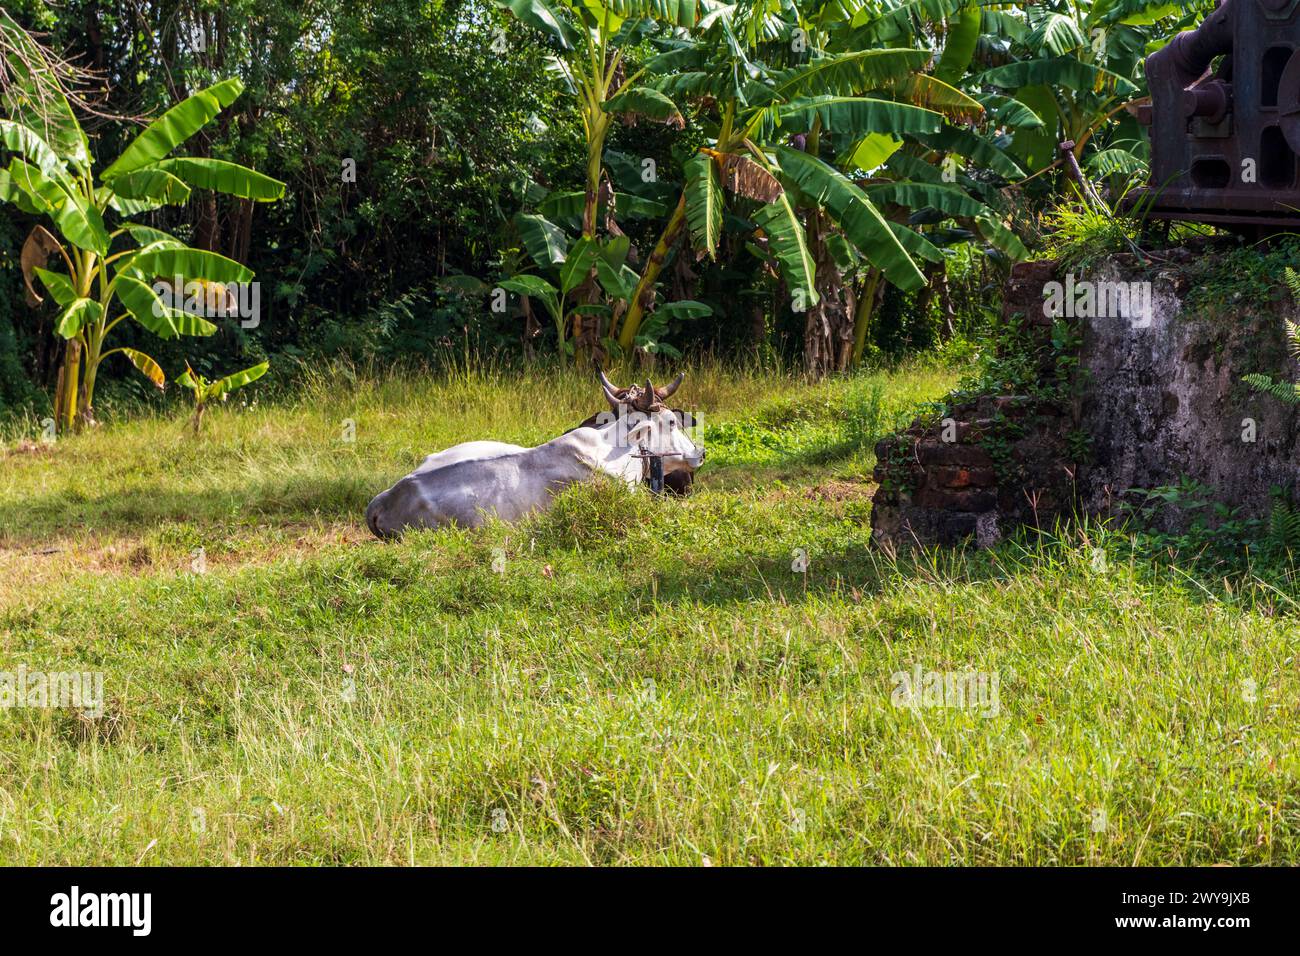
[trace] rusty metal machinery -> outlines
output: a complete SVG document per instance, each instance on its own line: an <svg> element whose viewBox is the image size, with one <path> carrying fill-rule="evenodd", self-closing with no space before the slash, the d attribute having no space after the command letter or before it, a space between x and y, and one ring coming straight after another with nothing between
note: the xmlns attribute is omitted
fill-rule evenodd
<svg viewBox="0 0 1300 956"><path fill-rule="evenodd" d="M1135 110L1138 120L1149 126L1151 145L1151 181L1145 189L1135 190L1126 203L1144 210L1150 217L1259 227L1264 230L1300 226L1300 183L1297 178L1297 155L1300 151L1300 0L1223 0L1197 30L1179 34L1165 47L1147 58L1145 66L1152 102Z"/></svg>

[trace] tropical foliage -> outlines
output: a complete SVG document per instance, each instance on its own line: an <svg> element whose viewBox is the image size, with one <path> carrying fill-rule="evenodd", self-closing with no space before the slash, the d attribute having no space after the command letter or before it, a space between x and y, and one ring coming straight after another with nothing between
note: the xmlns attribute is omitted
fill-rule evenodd
<svg viewBox="0 0 1300 956"><path fill-rule="evenodd" d="M31 115L6 109L5 195L17 197L32 266L65 275L72 290L51 288L30 268L31 292L59 310L8 317L33 379L57 384L62 421L89 420L100 362L117 354L158 381L163 366L191 361L214 379L238 357L335 353L430 360L460 347L636 362L693 349L779 351L817 375L847 368L879 350L935 343L979 321L978 296L1052 224L1041 215L1073 188L1064 143L1097 189L1112 197L1144 176L1147 147L1129 109L1143 98L1142 58L1212 7L1133 0L1051 0L1027 6L956 0L462 0L415 6L391 0L344 11L325 4L145 2L133 26L86 0L55 8L24 0L9 23L48 30L52 49L89 52L90 63L155 63L157 68L114 70L106 99L79 100L75 73L53 85L57 129L31 127ZM190 248L185 279L228 283L266 274L265 309L275 319L251 330L172 310L140 317L118 293L137 293L134 256L156 241ZM208 116L183 137L189 156L157 151L113 114L166 117L179 102ZM54 329L71 335L57 361L45 343ZM97 248L96 211L113 246ZM10 87L31 86L19 59ZM188 354L167 343L196 335ZM39 139L56 159L32 158Z"/></svg>
<svg viewBox="0 0 1300 956"><path fill-rule="evenodd" d="M1025 10L957 0L875 4L815 3L668 4L562 7L539 0L513 0L510 11L564 52L556 58L588 132L587 189L580 195L537 190L537 207L516 220L534 268L548 270L566 262L581 200L581 240L595 240L598 220L619 237L615 209L637 216L659 212L664 220L630 294L621 280L601 284L610 304L576 308L603 320L604 348L625 355L637 349L641 323L655 305L660 278L677 254L716 260L725 232L734 231L758 269L779 276L793 311L805 314L804 361L816 373L844 367L862 356L871 319L885 286L912 293L939 279L955 246L976 241L997 258L1026 255L1007 208L1007 186L1059 170L1062 141L1100 179L1141 174L1145 164L1137 136L1127 142L1128 118L1112 122L1140 91L1140 65L1152 24L1179 25L1192 15L1160 4L1043 4ZM628 202L599 185L610 178L602 161L610 114L623 111L682 127L682 138L696 145L682 154L680 183L642 190L622 175Z"/></svg>
<svg viewBox="0 0 1300 956"><path fill-rule="evenodd" d="M265 362L228 375L211 382L187 365L185 371L177 380L178 384L190 391L194 402L194 410L191 419L191 426L196 435L199 431L206 408L211 402L227 400L230 393L261 378L268 371L269 363Z"/></svg>
<svg viewBox="0 0 1300 956"><path fill-rule="evenodd" d="M30 215L46 218L55 232L36 224L23 245L22 264L30 300L39 305L44 298L36 283L59 306L54 332L67 343L56 403L56 420L65 428L94 421L93 402L99 366L118 353L161 389L166 376L156 360L144 352L127 346L107 347L108 336L123 321L132 320L161 339L212 335L218 328L198 312L174 305L186 283L233 284L252 282L253 272L241 264L211 251L191 248L172 236L131 219L158 207L186 203L193 188L210 189L253 201L270 201L280 197L284 184L239 165L218 159L171 155L240 95L243 83L232 78L189 96L147 126L97 177L93 173L90 143L63 92L30 65L41 62L42 52L27 40L27 58L10 58L11 81L4 92L5 119L0 119L0 140L13 156L0 172L0 198ZM173 283L172 294L161 296L159 279ZM55 269L44 268L56 256ZM22 34L10 32L20 45Z"/></svg>
<svg viewBox="0 0 1300 956"><path fill-rule="evenodd" d="M1278 382L1266 375L1256 373L1244 376L1244 381L1257 391L1262 392L1288 404L1300 404L1300 382ZM1300 325L1289 320L1284 320L1289 351L1292 358L1300 363ZM1288 266L1284 273L1285 281L1294 301L1300 302L1300 273Z"/></svg>

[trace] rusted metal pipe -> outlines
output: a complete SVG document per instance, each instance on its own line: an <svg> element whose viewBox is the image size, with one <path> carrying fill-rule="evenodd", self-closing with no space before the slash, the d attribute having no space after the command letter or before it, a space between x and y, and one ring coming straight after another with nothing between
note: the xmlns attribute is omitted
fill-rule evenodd
<svg viewBox="0 0 1300 956"><path fill-rule="evenodd" d="M1223 0L1197 29L1179 34L1144 62L1152 103L1135 108L1134 115L1150 129L1151 173L1149 185L1126 196L1125 205L1153 218L1176 219L1244 227L1266 232L1300 225L1300 0Z"/></svg>
<svg viewBox="0 0 1300 956"><path fill-rule="evenodd" d="M1233 38L1233 16L1236 8L1243 0L1223 0L1215 11L1195 30L1180 33L1165 47L1149 56L1145 65L1148 78L1167 71L1173 79L1186 86L1202 76L1209 67L1214 57L1232 52Z"/></svg>

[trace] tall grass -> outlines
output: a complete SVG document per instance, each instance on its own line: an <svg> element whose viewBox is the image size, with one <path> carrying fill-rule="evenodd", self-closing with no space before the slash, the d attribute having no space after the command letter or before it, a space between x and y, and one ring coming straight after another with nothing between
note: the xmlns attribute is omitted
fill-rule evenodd
<svg viewBox="0 0 1300 956"><path fill-rule="evenodd" d="M470 436L540 441L600 406L590 382L568 372L454 371L428 378L335 371L305 381L302 393L217 410L199 440L185 435L181 415L142 417L36 451L7 451L0 472L0 668L102 671L107 700L102 715L26 707L0 709L0 863L41 863L1112 864L1295 863L1300 857L1296 592L1246 580L1221 588L1136 557L1129 539L1089 525L987 552L885 554L869 544L870 442L912 403L937 398L956 377L943 369L914 366L811 386L763 372L693 369L681 394L721 434L690 500L656 499L604 483L569 490L551 511L518 525L410 534L397 544L372 541L359 521L365 498L433 449ZM896 707L899 673L997 675L997 712L965 706ZM746 445L738 421L771 436L767 445ZM342 419L356 422L355 443L340 440Z"/></svg>

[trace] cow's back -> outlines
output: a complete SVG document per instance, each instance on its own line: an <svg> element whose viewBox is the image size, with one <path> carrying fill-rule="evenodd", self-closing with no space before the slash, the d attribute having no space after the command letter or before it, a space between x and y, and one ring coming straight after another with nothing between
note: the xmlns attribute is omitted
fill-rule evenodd
<svg viewBox="0 0 1300 956"><path fill-rule="evenodd" d="M463 527L478 527L493 516L511 522L548 505L552 494L567 484L591 474L591 468L581 462L571 447L575 440L558 444L554 441L530 450L492 442L470 443L466 445L495 446L499 454L483 457L450 458L426 463L372 500L367 510L367 522L373 533L382 538L392 537L408 528L436 528L453 524Z"/></svg>
<svg viewBox="0 0 1300 956"><path fill-rule="evenodd" d="M502 442L482 440L461 443L445 450L427 456L412 474L418 474L438 468L471 460L491 459L526 451L526 447Z"/></svg>

